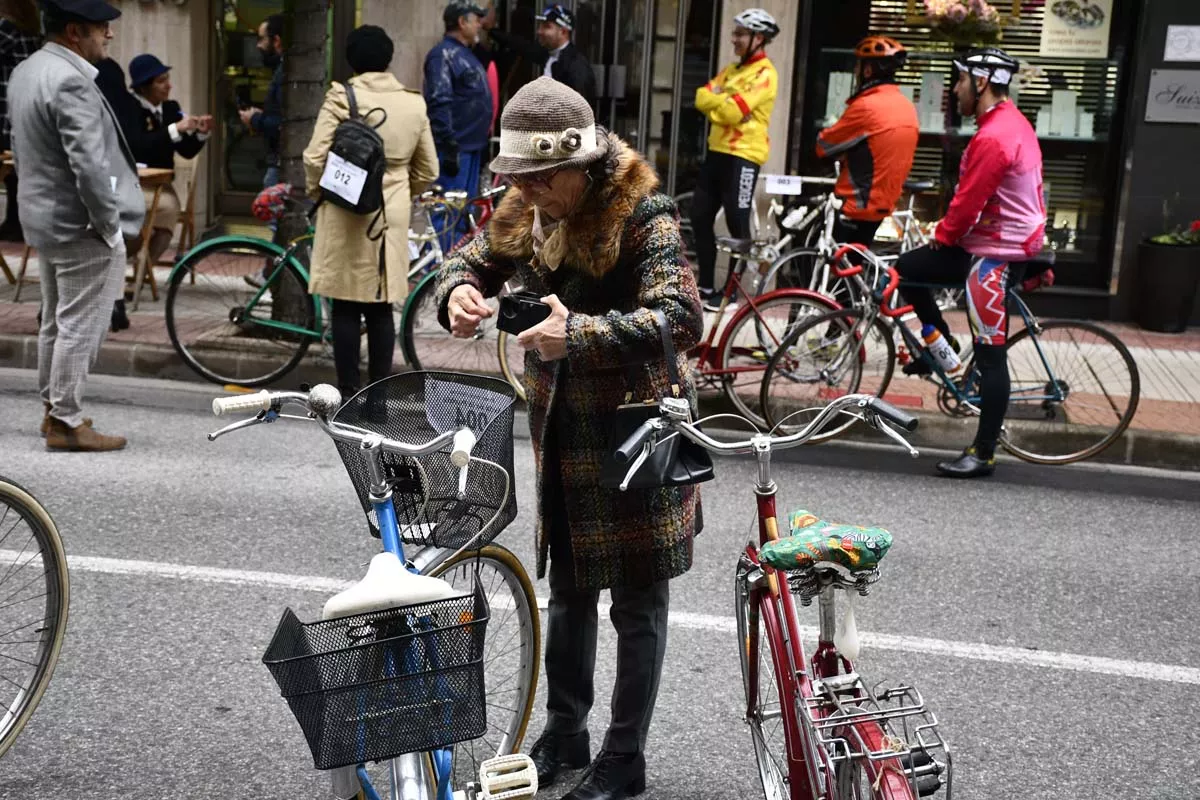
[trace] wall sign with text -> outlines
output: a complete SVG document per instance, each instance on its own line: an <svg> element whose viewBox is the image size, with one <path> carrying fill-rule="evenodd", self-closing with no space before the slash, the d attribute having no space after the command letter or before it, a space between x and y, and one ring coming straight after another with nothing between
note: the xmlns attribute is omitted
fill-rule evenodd
<svg viewBox="0 0 1200 800"><path fill-rule="evenodd" d="M1200 70L1151 70L1144 121L1200 124Z"/></svg>
<svg viewBox="0 0 1200 800"><path fill-rule="evenodd" d="M1045 57L1107 58L1109 50L1109 36L1113 1L1109 0L1046 0L1039 55Z"/></svg>

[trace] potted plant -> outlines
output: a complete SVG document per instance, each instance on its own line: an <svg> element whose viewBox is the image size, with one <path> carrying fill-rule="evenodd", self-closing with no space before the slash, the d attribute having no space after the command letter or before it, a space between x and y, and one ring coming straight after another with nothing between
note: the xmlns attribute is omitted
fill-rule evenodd
<svg viewBox="0 0 1200 800"><path fill-rule="evenodd" d="M960 48L998 42L1002 35L1003 22L997 9L985 0L924 0L926 19L936 35Z"/></svg>
<svg viewBox="0 0 1200 800"><path fill-rule="evenodd" d="M1135 319L1141 327L1149 330L1172 333L1182 332L1186 328L1195 303L1200 281L1200 218L1168 232L1149 237L1139 244L1137 279L1138 293L1134 311Z"/></svg>

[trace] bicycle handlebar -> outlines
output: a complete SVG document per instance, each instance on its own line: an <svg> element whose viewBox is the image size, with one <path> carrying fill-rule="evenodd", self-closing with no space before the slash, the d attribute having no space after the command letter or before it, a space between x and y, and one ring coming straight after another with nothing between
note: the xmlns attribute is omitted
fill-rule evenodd
<svg viewBox="0 0 1200 800"><path fill-rule="evenodd" d="M619 487L624 491L651 451L658 435L668 431L676 432L715 455L727 456L769 452L775 449L789 449L804 444L820 431L834 416L853 406L860 408L868 423L908 450L914 458L919 454L906 439L884 420L910 433L918 428L919 418L900 410L880 398L866 394L849 394L836 399L824 407L804 429L782 437L759 432L747 440L724 442L712 438L690 421L690 408L687 401L668 397L660 401L661 416L648 419L616 449L615 458L621 463L634 462Z"/></svg>
<svg viewBox="0 0 1200 800"><path fill-rule="evenodd" d="M212 406L214 415L219 416L240 411L260 411L257 417L236 422L208 435L210 441L235 430L265 421L273 421L274 417L267 418L264 412L279 412L284 404L301 405L330 437L342 442L366 449L375 447L377 442L381 450L407 456L425 456L441 450L448 444L453 444L452 460L460 469L469 461L470 453L475 444L475 436L466 429L446 431L423 445L413 445L383 437L372 432L330 421L328 417L341 406L341 396L337 389L329 385L319 384L308 393L298 392L272 392L265 390L249 395L214 398Z"/></svg>

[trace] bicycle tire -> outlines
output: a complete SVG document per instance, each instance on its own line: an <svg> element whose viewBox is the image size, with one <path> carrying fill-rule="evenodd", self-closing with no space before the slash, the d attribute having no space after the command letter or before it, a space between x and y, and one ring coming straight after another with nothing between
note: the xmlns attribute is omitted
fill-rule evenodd
<svg viewBox="0 0 1200 800"><path fill-rule="evenodd" d="M793 328L812 316L820 316L836 308L836 304L823 296L797 290L781 290L738 310L722 335L719 362L723 374L719 376L723 392L740 414L758 426L766 425L766 421L757 402L760 397L760 387L766 364ZM778 320L783 327L777 333L768 315L781 308L787 310ZM754 330L747 332L746 327L751 324ZM751 376L743 381L742 375Z"/></svg>
<svg viewBox="0 0 1200 800"><path fill-rule="evenodd" d="M258 291L242 279L260 276L263 262L279 258L279 248L254 237L232 238L216 246L204 244L190 251L171 273L164 310L168 335L176 352L193 371L212 383L258 387L277 381L298 365L313 340L322 336L316 329L317 299L307 293L307 277L292 257L273 274L272 287L247 314L246 308ZM274 315L273 302L265 300L281 287L285 294L302 297L281 321L307 332L282 331L265 336L244 336L257 328L251 323L233 321L235 313L251 319L265 311Z"/></svg>
<svg viewBox="0 0 1200 800"><path fill-rule="evenodd" d="M462 552L440 564L428 574L469 590L478 565L481 573L489 569L493 570L493 580L481 579L491 612L485 636L485 685L487 689L488 721L489 732L482 739L455 744L452 784L461 787L467 780L477 780L479 763L490 757L519 752L532 714L540 665L541 634L540 621L533 584L517 556L502 546L489 544L479 550ZM510 663L499 669L487 662L495 642L507 643L518 636L517 670L509 673ZM499 706L495 695L518 675L514 706ZM510 710L499 744L488 739L498 727L493 714L500 707ZM370 765L367 772L382 775L388 771L390 760ZM515 618L517 630L509 632L502 627ZM507 597L491 593L502 581L501 593L507 590ZM383 785L380 780L372 774L372 784ZM365 798L360 789L359 799Z"/></svg>
<svg viewBox="0 0 1200 800"><path fill-rule="evenodd" d="M877 317L870 327L874 334L866 345L861 344L861 334L856 334L855 357L844 361L850 377L847 386L820 384L829 365L844 357L847 343L816 347L804 344L816 337L817 342L829 341L828 331L835 325L843 335L857 330L864 315L863 310L850 308L836 310L808 320L793 330L772 356L762 378L760 403L768 429L784 435L797 431L814 417L815 413L796 413L802 408L818 408L836 397L861 391L867 391L881 397L885 394L894 373L896 350L891 330ZM829 426L811 438L808 443L827 441L840 435L856 422L856 417L844 415L846 421L835 427ZM785 375L789 384L810 383L816 387L815 396L810 398L797 391L785 391ZM799 372L800 350L826 361L814 361L813 371ZM867 372L869 386L862 387L864 372Z"/></svg>
<svg viewBox="0 0 1200 800"><path fill-rule="evenodd" d="M1100 382L1097 370L1103 367L1102 361L1123 373L1115 386L1099 386L1099 408L1113 409L1114 399L1127 392L1128 404L1117 416L1115 425L1097 441L1074 451L1055 454L1040 452L1022 444L1021 433L1035 425L1029 420L1006 428L1000 439L1001 446L1016 457L1032 463L1053 465L1073 463L1098 455L1114 443L1130 425L1140 401L1140 374L1133 356L1116 335L1101 326L1089 322L1062 320L1048 320L1040 323L1040 331L1036 339L1040 352L1035 348L1036 360L1013 351L1029 349L1023 343L1034 340L1028 327L1009 338L1006 348L1006 356L1014 393L1019 395L1021 383L1027 382L1028 364L1045 365L1042 359L1051 359L1052 342L1062 332L1073 329L1076 333L1066 338L1076 344L1088 337L1101 340L1116 352L1105 357L1097 352L1098 342L1089 346L1093 352L1085 360L1086 369L1075 379L1060 371L1053 377L1061 384L1066 382L1069 393L1064 403L1054 407L1044 400L1041 404L1045 420L1055 423L1060 412L1066 423L1065 428L1052 424L1051 431L1067 435L1031 436L1030 441L1062 444L1072 448L1093 434L1099 435L1099 423L1077 424L1070 417L1088 418L1089 414L1080 405L1064 408L1073 398L1094 396L1078 391L1092 382ZM1024 406L1010 394L1007 418L1014 417L1015 406ZM1050 376L1045 375L1047 387Z"/></svg>
<svg viewBox="0 0 1200 800"><path fill-rule="evenodd" d="M807 800L801 786L805 768L803 761L793 760L790 754L802 753L802 738L797 717L796 689L773 605L755 602L766 594L749 586L746 579L749 563L742 558L735 574L734 599L743 687L746 700L745 720L749 729L764 795L769 800ZM762 647L765 640L771 674L764 683ZM764 722L777 716L779 725L768 734L764 729ZM778 695L778 712L766 701L772 688ZM774 756L767 739L781 739Z"/></svg>
<svg viewBox="0 0 1200 800"><path fill-rule="evenodd" d="M13 701L2 706L4 713L0 714L0 757L8 750L29 721L42 698L51 679L62 648L69 612L69 577L65 553L56 525L44 507L26 490L14 482L0 477L0 551L6 557L17 542L9 538L23 521L29 532L28 542L37 542L39 552L21 563L28 543L22 544L21 549L0 576L0 595L7 598L0 615L0 659L8 663L24 663L26 659L16 660L13 654L17 645L36 644L36 653L29 662L34 665L32 675L21 687ZM9 624L8 619L20 613L19 609L27 601L14 599L39 579L23 571L40 557L46 589L41 620L34 620L24 624ZM11 639L12 634L36 625L37 642ZM8 583L13 580L22 581L15 588ZM15 511L15 517L9 521L9 511ZM35 602L40 597L35 595L29 599ZM6 680L13 683L10 671Z"/></svg>
<svg viewBox="0 0 1200 800"><path fill-rule="evenodd" d="M852 752L849 760L839 763L835 769L834 785L829 795L837 800L916 800L916 795L899 755L876 762ZM886 750L887 735L877 722L864 721L847 726L852 732L844 736L847 742L861 743L865 751L880 752Z"/></svg>

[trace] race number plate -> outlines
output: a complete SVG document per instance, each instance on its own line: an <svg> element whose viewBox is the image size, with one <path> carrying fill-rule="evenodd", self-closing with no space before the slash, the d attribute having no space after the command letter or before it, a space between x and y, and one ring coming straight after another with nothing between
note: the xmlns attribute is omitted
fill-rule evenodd
<svg viewBox="0 0 1200 800"><path fill-rule="evenodd" d="M321 188L333 193L352 204L358 204L364 187L367 175L366 170L350 163L334 153L328 155L326 166L319 184Z"/></svg>

